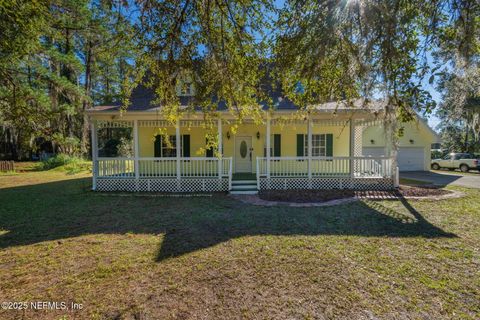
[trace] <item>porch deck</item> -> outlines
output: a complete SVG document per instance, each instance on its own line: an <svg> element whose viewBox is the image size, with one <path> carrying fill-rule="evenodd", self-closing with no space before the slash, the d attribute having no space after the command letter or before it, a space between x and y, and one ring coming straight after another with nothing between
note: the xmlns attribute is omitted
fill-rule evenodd
<svg viewBox="0 0 480 320"><path fill-rule="evenodd" d="M148 119L117 120L105 119L94 121L92 127L93 175L93 189L101 191L149 191L168 192L231 191L233 180L245 180L256 181L257 189L334 189L338 188L361 189L393 189L399 177L391 157L362 157L362 128L375 123L365 119L325 119L320 116L289 122L290 129L282 132L284 125L267 115L264 127L247 122L233 135L230 128L218 119L217 149L208 148L205 136L207 132L202 120L181 120L173 127L168 121ZM120 148L127 157L118 157ZM190 156L194 153L206 155L202 157ZM158 134L159 127L166 133ZM98 135L103 139L99 145Z"/></svg>
<svg viewBox="0 0 480 320"><path fill-rule="evenodd" d="M389 189L393 188L395 172L392 171L392 159L383 157L272 157L269 162L265 157L256 157L257 167L256 173L233 173L232 166L233 158L135 158L99 158L96 162L94 168L94 182L97 190L110 191L114 190L131 191L186 192L209 191L231 191L232 180L249 180L256 181L257 189L361 189Z"/></svg>

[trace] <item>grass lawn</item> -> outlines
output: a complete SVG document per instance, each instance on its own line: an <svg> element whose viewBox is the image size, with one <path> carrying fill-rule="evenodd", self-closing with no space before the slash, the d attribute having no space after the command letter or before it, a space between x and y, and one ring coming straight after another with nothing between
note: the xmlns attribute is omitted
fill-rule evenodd
<svg viewBox="0 0 480 320"><path fill-rule="evenodd" d="M51 301L83 304L81 310L0 311L0 319L244 319L328 319L337 318L360 319L411 319L480 318L480 190L455 188L466 193L466 198L441 201L409 201L357 202L339 206L305 208L249 206L224 195L190 198L104 194L89 192L90 180L86 174L70 175L56 170L0 176L0 301Z"/></svg>
<svg viewBox="0 0 480 320"><path fill-rule="evenodd" d="M407 185L425 185L430 184L430 182L419 180L407 178L400 178L400 184Z"/></svg>
<svg viewBox="0 0 480 320"><path fill-rule="evenodd" d="M448 174L467 175L478 176L480 175L480 171L476 170L471 170L467 172L463 172L458 169L450 171L450 170L441 169L439 170L435 170L431 169L431 173L432 172L440 174Z"/></svg>

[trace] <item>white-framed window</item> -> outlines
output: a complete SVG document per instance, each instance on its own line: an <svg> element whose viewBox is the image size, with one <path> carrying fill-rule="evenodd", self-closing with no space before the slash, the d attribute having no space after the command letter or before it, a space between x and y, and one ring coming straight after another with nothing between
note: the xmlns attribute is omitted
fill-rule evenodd
<svg viewBox="0 0 480 320"><path fill-rule="evenodd" d="M169 136L170 144L168 144L163 138L162 142L161 151L162 157L176 157L176 151L177 153L176 145L177 147L176 140L176 135L171 135Z"/></svg>
<svg viewBox="0 0 480 320"><path fill-rule="evenodd" d="M312 156L326 156L326 134L312 134ZM304 135L304 155L307 156L308 154L308 135Z"/></svg>
<svg viewBox="0 0 480 320"><path fill-rule="evenodd" d="M176 145L177 147L176 139L176 135L171 135L169 136L170 144L163 140L165 140L163 135L157 135L156 138L154 148L154 156L157 157L176 157L176 151L177 153ZM183 147L181 141L183 141L183 135L181 135L180 147L181 153L180 157L184 156L184 152Z"/></svg>
<svg viewBox="0 0 480 320"><path fill-rule="evenodd" d="M183 82L180 87L180 96L192 96L193 94L193 88L192 90L193 84L190 82Z"/></svg>

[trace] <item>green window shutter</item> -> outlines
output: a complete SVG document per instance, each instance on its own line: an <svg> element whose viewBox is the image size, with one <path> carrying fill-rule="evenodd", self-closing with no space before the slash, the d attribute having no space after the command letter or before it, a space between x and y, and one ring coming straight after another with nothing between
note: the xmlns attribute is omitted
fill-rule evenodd
<svg viewBox="0 0 480 320"><path fill-rule="evenodd" d="M333 134L326 134L326 156L328 157L332 157L333 155Z"/></svg>
<svg viewBox="0 0 480 320"><path fill-rule="evenodd" d="M182 136L183 142L183 157L190 157L190 135L184 135Z"/></svg>
<svg viewBox="0 0 480 320"><path fill-rule="evenodd" d="M297 156L299 157L303 157L304 155L304 134L297 134Z"/></svg>
<svg viewBox="0 0 480 320"><path fill-rule="evenodd" d="M162 141L162 137L161 135L157 135L155 136L154 149L154 157L161 157Z"/></svg>
<svg viewBox="0 0 480 320"><path fill-rule="evenodd" d="M276 157L280 157L281 155L281 135L279 134L274 134L274 146L273 155Z"/></svg>
<svg viewBox="0 0 480 320"><path fill-rule="evenodd" d="M212 157L214 156L214 152L213 148L209 148L207 149L206 150L206 157ZM206 139L206 144L208 143L208 139Z"/></svg>

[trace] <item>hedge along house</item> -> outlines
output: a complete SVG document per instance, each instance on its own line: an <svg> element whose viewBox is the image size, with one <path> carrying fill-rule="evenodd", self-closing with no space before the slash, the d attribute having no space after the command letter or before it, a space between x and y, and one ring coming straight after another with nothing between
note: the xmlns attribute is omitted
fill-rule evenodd
<svg viewBox="0 0 480 320"><path fill-rule="evenodd" d="M385 142L383 155L363 156L363 133L367 128L381 125L381 107L378 103L364 106L360 99L351 106L341 103L329 103L316 106L307 118L295 119L291 115L297 113L297 107L286 99L275 97L276 104L273 110L264 110L262 123L257 124L251 119L246 119L235 131L231 129L236 118L225 108L219 107L216 128L219 143L218 152L206 148L206 129L202 112L192 112L173 124L161 118L161 107L151 105L154 93L140 86L132 95L129 111L121 113L118 105L98 106L88 110L92 126L93 189L101 191L179 192L226 191L253 192L264 189L391 189L398 185L398 169L393 167L393 158L389 156L390 145ZM182 96L180 100L186 102L188 97ZM170 142L164 141L168 135Z"/></svg>

